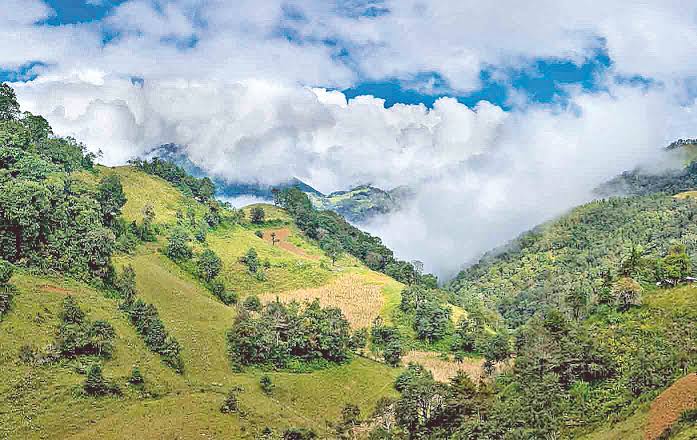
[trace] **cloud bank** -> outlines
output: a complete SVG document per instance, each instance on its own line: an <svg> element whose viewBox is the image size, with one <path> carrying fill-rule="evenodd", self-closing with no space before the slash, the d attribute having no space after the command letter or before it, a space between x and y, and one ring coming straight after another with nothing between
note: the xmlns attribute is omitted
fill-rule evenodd
<svg viewBox="0 0 697 440"><path fill-rule="evenodd" d="M130 0L115 8L100 22L58 26L37 25L53 12L38 0L6 0L15 6L0 11L0 64L5 69L27 68L28 80L14 83L23 108L46 116L57 133L76 136L93 150L102 149L104 162L117 165L162 143L184 144L191 159L209 172L228 179L272 184L295 176L326 192L366 183L388 188L406 184L416 190L415 200L402 211L366 225L404 258L422 259L427 268L447 277L483 252L589 198L593 187L623 170L654 161L660 148L675 137L695 137L694 77L697 72L697 3L680 1L602 2L548 1L535 8L521 8L518 2L444 1L238 1L162 1ZM597 55L603 50L612 62L592 92L570 86L564 103L540 104L518 95L510 112L486 101L469 108L452 98L441 98L431 107L398 104L386 109L381 99L366 95L349 100L336 90L369 80L398 79L428 90L432 83L418 83L423 73L443 79L440 89L454 95L480 88L481 70L488 69L505 84L507 69L526 67L535 59L558 59L581 63Z"/></svg>

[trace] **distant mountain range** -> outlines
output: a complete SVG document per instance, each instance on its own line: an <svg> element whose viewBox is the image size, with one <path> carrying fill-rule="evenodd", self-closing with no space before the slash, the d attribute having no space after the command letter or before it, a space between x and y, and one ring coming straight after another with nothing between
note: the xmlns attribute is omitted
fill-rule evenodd
<svg viewBox="0 0 697 440"><path fill-rule="evenodd" d="M175 144L164 144L154 149L147 154L148 158L156 157L173 162L182 167L191 174L197 177L209 177L215 183L218 197L225 198L233 198L245 196L250 196L271 201L273 197L272 192L274 188L282 189L292 187L296 187L306 193L316 208L334 211L342 215L349 221L355 223L363 223L378 215L383 215L398 210L413 196L413 192L406 186L398 187L388 191L369 185L361 185L346 191L340 191L325 195L311 186L297 178L275 185L268 185L259 183L239 182L231 182L216 176L209 175L206 171L192 162L183 148Z"/></svg>

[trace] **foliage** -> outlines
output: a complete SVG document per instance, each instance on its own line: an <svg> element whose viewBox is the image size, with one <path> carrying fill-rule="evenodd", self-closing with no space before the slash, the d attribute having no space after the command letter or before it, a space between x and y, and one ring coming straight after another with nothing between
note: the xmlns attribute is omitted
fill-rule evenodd
<svg viewBox="0 0 697 440"><path fill-rule="evenodd" d="M193 197L200 202L207 202L213 198L215 191L215 185L208 177L199 179L190 175L182 168L171 162L156 157L150 161L144 160L135 160L128 162L146 173L158 176L171 183L183 192L185 195Z"/></svg>
<svg viewBox="0 0 697 440"><path fill-rule="evenodd" d="M131 369L131 373L128 379L128 383L135 386L140 386L144 385L145 381L139 367L135 366Z"/></svg>
<svg viewBox="0 0 697 440"><path fill-rule="evenodd" d="M113 226L117 218L121 215L121 211L127 200L119 176L115 174L109 174L102 178L98 186L97 199L101 207L102 219L104 225Z"/></svg>
<svg viewBox="0 0 697 440"><path fill-rule="evenodd" d="M260 224L264 223L265 217L265 212L263 208L258 206L252 208L250 214L250 218L252 223L255 224Z"/></svg>
<svg viewBox="0 0 697 440"><path fill-rule="evenodd" d="M222 262L216 253L209 249L207 249L199 256L197 264L199 275L207 282L209 282L219 274L222 268Z"/></svg>
<svg viewBox="0 0 697 440"><path fill-rule="evenodd" d="M260 386L263 392L268 395L272 394L275 387L269 375L263 375L260 379Z"/></svg>
<svg viewBox="0 0 697 440"><path fill-rule="evenodd" d="M320 242L320 247L332 261L332 264L335 264L337 259L340 258L342 253L343 253L343 249L340 242L336 239L330 235L326 235Z"/></svg>
<svg viewBox="0 0 697 440"><path fill-rule="evenodd" d="M241 258L241 262L245 264L248 268L250 273L256 273L259 269L259 261L257 252L254 248L250 248L245 255Z"/></svg>
<svg viewBox="0 0 697 440"><path fill-rule="evenodd" d="M96 192L72 177L71 172L93 169L94 154L87 153L85 146L70 138L53 137L50 127L43 118L26 113L20 114L14 93L3 83L0 95L1 107L0 116L0 257L17 265L45 270L53 270L80 278L98 281L108 276L115 239L113 232L108 229L123 200L111 191L118 188L105 185Z"/></svg>
<svg viewBox="0 0 697 440"><path fill-rule="evenodd" d="M315 432L311 430L303 428L290 428L283 432L282 440L313 440L318 438Z"/></svg>
<svg viewBox="0 0 697 440"><path fill-rule="evenodd" d="M385 325L381 317L377 317L373 323L370 340L372 349L382 355L385 362L389 365L394 366L398 366L404 353L403 345L399 331L396 327Z"/></svg>
<svg viewBox="0 0 697 440"><path fill-rule="evenodd" d="M228 393L225 399L223 404L220 409L221 413L228 414L232 413L236 413L240 411L239 403L239 399L238 395L243 390L239 387L233 387Z"/></svg>
<svg viewBox="0 0 697 440"><path fill-rule="evenodd" d="M170 258L175 261L182 261L191 259L193 255L193 251L189 245L190 239L188 232L183 227L176 227L169 237L165 253Z"/></svg>
<svg viewBox="0 0 697 440"><path fill-rule="evenodd" d="M87 319L86 315L79 306L73 296L67 296L63 302L63 308L60 316L61 320L56 339L55 346L61 356L66 357L73 357L87 355L94 355L106 357L110 356L114 348L115 330L108 322L99 320L92 322Z"/></svg>
<svg viewBox="0 0 697 440"><path fill-rule="evenodd" d="M631 278L627 277L622 277L613 284L612 292L616 300L616 302L620 310L625 311L631 307L641 305L641 296L642 288L640 284Z"/></svg>
<svg viewBox="0 0 697 440"><path fill-rule="evenodd" d="M135 299L137 292L135 279L136 275L134 269L130 264L123 269L122 274L117 279L115 285L117 290L126 304L131 304Z"/></svg>
<svg viewBox="0 0 697 440"><path fill-rule="evenodd" d="M0 260L0 320L10 309L15 290L14 286L10 285L9 282L14 272L14 266L10 263L1 259Z"/></svg>
<svg viewBox="0 0 697 440"><path fill-rule="evenodd" d="M262 306L261 302L258 296L254 295L250 295L245 298L245 299L243 303L243 307L247 310L249 311L258 312L261 310Z"/></svg>
<svg viewBox="0 0 697 440"><path fill-rule="evenodd" d="M411 263L399 261L394 258L392 251L382 244L380 239L364 232L350 224L338 214L330 211L319 211L314 208L307 195L297 188L287 188L274 192L274 199L276 204L286 209L291 215L300 229L310 238L322 240L326 237L332 237L325 240L334 240L340 245L342 250L354 256L364 262L369 268L386 273L401 282L411 284L417 281L418 275ZM332 244L333 252L338 250L338 246Z"/></svg>
<svg viewBox="0 0 697 440"><path fill-rule="evenodd" d="M97 363L91 365L88 371L87 376L83 388L86 394L94 396L102 396L110 394L120 394L120 390L118 386L105 379L103 375L101 366Z"/></svg>
<svg viewBox="0 0 697 440"><path fill-rule="evenodd" d="M278 368L287 368L292 361L311 362L321 360L334 363L341 363L348 359L350 347L350 329L347 321L339 309L333 308L322 308L317 300L303 305L294 302L287 305L275 301L264 306L259 314L252 314L244 309L239 312L228 335L228 347L233 364L239 367L254 365L268 366Z"/></svg>
<svg viewBox="0 0 697 440"><path fill-rule="evenodd" d="M154 305L145 303L141 299L137 299L131 305L124 303L122 306L129 317L131 322L142 337L150 350L159 354L162 358L165 364L172 368L179 373L183 373L184 368L183 361L180 354L181 349L179 343L167 331L164 324L160 318L157 310Z"/></svg>

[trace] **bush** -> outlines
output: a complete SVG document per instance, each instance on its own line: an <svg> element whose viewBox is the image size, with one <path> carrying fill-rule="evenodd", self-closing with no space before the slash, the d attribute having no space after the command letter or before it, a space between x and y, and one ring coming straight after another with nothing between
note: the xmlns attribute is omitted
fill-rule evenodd
<svg viewBox="0 0 697 440"><path fill-rule="evenodd" d="M188 234L182 227L176 227L169 238L166 250L166 255L173 260L176 261L188 260L193 256L193 252L189 244L190 239Z"/></svg>
<svg viewBox="0 0 697 440"><path fill-rule="evenodd" d="M255 224L260 224L264 222L265 218L265 212L263 208L259 207L255 207L251 209L250 218L251 216L251 222Z"/></svg>
<svg viewBox="0 0 697 440"><path fill-rule="evenodd" d="M154 305L146 303L139 299L124 310L127 312L132 323L143 338L149 349L154 352L160 354L165 364L172 368L177 372L182 374L184 369L183 361L180 354L181 349L179 344L173 337L169 335Z"/></svg>
<svg viewBox="0 0 697 440"><path fill-rule="evenodd" d="M243 306L246 310L251 311L258 312L260 311L262 307L261 302L258 297L259 296L253 295L249 295L244 299Z"/></svg>
<svg viewBox="0 0 697 440"><path fill-rule="evenodd" d="M0 259L0 286L7 285L13 275L14 271L14 266L10 262Z"/></svg>
<svg viewBox="0 0 697 440"><path fill-rule="evenodd" d="M118 386L105 379L102 373L102 367L98 364L94 364L89 368L83 388L88 395L97 396L101 396L111 394L120 394L120 390Z"/></svg>
<svg viewBox="0 0 697 440"><path fill-rule="evenodd" d="M137 366L132 368L131 374L128 380L128 383L135 386L140 386L144 384L144 378L139 368Z"/></svg>
<svg viewBox="0 0 697 440"><path fill-rule="evenodd" d="M251 273L256 273L259 267L258 254L254 248L250 248L246 254L241 258L241 262L243 262L248 268Z"/></svg>
<svg viewBox="0 0 697 440"><path fill-rule="evenodd" d="M231 413L235 413L240 411L238 395L243 389L236 387L229 391L223 404L220 409L221 413L227 414Z"/></svg>
<svg viewBox="0 0 697 440"><path fill-rule="evenodd" d="M255 234L258 238L263 239L264 233L263 235L263 231L259 230L257 230L256 229Z"/></svg>
<svg viewBox="0 0 697 440"><path fill-rule="evenodd" d="M219 274L222 268L222 262L215 252L207 248L199 257L197 265L199 274L206 282L209 282Z"/></svg>
<svg viewBox="0 0 697 440"><path fill-rule="evenodd" d="M263 375L260 380L260 386L263 392L268 395L272 394L275 387L270 376L266 375Z"/></svg>

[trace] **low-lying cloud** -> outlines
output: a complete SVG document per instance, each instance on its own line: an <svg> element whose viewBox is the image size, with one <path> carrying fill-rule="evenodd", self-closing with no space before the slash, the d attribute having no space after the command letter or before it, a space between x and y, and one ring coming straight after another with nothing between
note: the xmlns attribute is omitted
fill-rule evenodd
<svg viewBox="0 0 697 440"><path fill-rule="evenodd" d="M381 100L367 95L349 100L341 93L255 81L234 83L152 82L137 85L127 81L104 79L100 83L36 81L19 85L18 93L26 109L45 115L60 134L69 134L104 152L104 161L115 165L168 141L185 146L190 159L210 173L228 180L272 184L298 177L326 193L368 182L384 188L407 185L415 190L415 199L401 211L376 220L365 227L380 236L404 258L424 260L428 269L446 277L483 252L591 197L592 188L609 178L640 163L651 163L672 136L687 135L694 122L693 108L680 106L665 89L645 89L609 83L607 92L573 93L567 105L535 105L508 112L484 100L472 109L449 98L439 99L431 110L421 105L396 105L386 109Z"/></svg>

